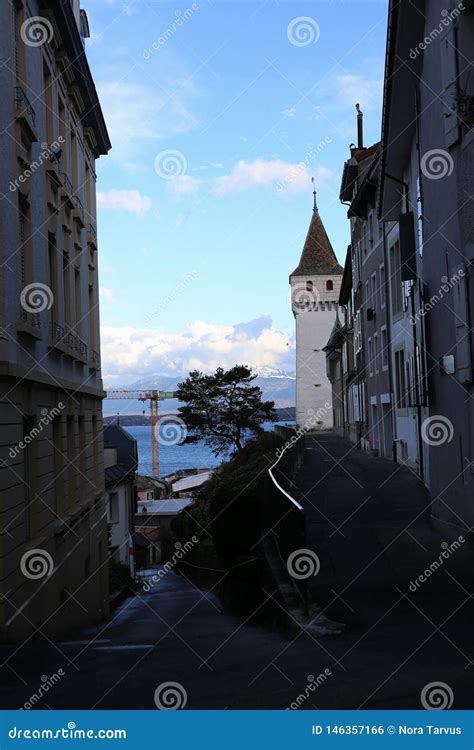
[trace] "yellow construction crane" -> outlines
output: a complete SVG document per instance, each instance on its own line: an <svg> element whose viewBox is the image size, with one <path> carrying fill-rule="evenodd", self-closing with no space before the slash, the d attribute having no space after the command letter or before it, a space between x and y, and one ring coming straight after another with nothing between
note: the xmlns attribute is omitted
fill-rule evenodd
<svg viewBox="0 0 474 750"><path fill-rule="evenodd" d="M123 400L130 400L149 401L150 409L151 438L152 466L152 472L154 476L159 477L159 423L158 402L161 400L175 398L177 394L173 391L145 390L111 390L106 392L106 399Z"/></svg>

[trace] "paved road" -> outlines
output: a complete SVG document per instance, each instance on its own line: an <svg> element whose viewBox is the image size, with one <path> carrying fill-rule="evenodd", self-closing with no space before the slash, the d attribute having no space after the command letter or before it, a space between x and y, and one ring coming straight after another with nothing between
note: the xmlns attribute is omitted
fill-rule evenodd
<svg viewBox="0 0 474 750"><path fill-rule="evenodd" d="M61 669L65 675L35 704L36 708L155 709L155 688L167 682L178 683L187 694L187 708L285 708L302 695L301 708L419 708L422 687L437 680L446 683L454 696L454 708L471 708L472 660L472 584L465 573L472 561L466 545L452 555L434 575L413 594L408 586L440 553L440 538L428 522L426 491L407 470L350 450L345 442L328 435L306 437L306 460L298 481L300 496L308 515L309 543L321 557L321 571L312 584L312 598L326 607L329 615L348 624L345 632L339 637L297 638L245 624L223 611L218 599L170 570L148 590L125 600L105 624L81 631L69 639L54 644L42 639L17 649L1 646L0 701L3 708L19 708L39 690L44 675L50 677ZM310 689L309 676L324 675L317 689Z"/></svg>

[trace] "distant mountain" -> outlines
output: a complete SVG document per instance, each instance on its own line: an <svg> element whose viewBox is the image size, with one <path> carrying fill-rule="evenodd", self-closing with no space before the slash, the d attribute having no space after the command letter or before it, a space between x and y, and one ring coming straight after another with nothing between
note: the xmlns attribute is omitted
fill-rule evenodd
<svg viewBox="0 0 474 750"><path fill-rule="evenodd" d="M274 400L276 408L295 407L296 379L295 375L276 368L264 367L262 368L253 368L257 376L255 382L262 390L264 400ZM169 391L177 390L178 383L185 379L186 375L179 376L167 374L152 374L127 385L121 386L114 385L113 389L135 390L155 389ZM121 414L139 414L143 412L148 413L149 404L135 400L118 400L106 399L103 403L104 415ZM180 403L175 399L170 399L160 403L160 410L162 414L176 411Z"/></svg>

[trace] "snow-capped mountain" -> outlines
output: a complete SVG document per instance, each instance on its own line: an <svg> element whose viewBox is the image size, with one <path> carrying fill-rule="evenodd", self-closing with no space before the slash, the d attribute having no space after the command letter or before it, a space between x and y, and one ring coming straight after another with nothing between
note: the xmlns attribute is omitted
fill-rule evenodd
<svg viewBox="0 0 474 750"><path fill-rule="evenodd" d="M295 375L276 368L263 367L252 369L257 375L255 382L262 390L264 400L274 400L276 408L295 407L295 398L296 380ZM108 388L130 390L153 389L168 391L173 391L177 389L179 383L186 378L185 374L179 376L175 375L162 373L149 375L126 385L113 385ZM109 415L118 413L139 414L148 410L148 404L133 399L122 401L107 399L103 402L104 414ZM179 406L179 402L175 398L161 402L160 413L175 412Z"/></svg>

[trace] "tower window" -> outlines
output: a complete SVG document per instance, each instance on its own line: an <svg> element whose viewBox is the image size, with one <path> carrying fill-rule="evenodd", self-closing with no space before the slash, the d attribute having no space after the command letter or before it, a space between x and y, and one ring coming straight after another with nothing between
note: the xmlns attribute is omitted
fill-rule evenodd
<svg viewBox="0 0 474 750"><path fill-rule="evenodd" d="M313 291L313 282L309 280L306 283L306 291L311 292Z"/></svg>
<svg viewBox="0 0 474 750"><path fill-rule="evenodd" d="M333 291L333 281L331 280L327 280L326 283L326 290L329 291Z"/></svg>

